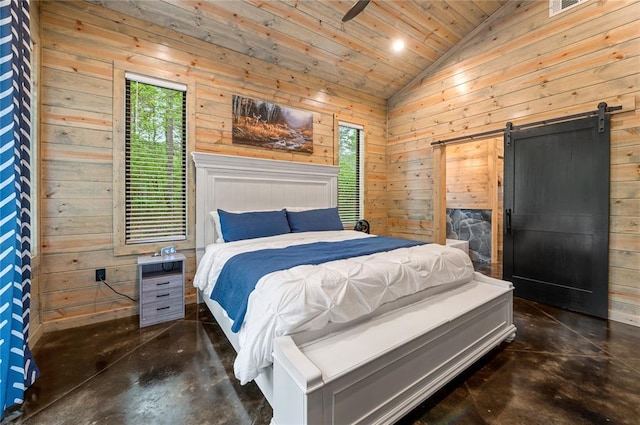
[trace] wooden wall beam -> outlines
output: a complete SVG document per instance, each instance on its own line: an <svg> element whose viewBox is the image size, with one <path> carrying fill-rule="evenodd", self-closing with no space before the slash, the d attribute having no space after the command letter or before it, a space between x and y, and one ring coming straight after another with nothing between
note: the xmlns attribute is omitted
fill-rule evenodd
<svg viewBox="0 0 640 425"><path fill-rule="evenodd" d="M497 150L497 139L492 139L487 142L488 146L488 172L487 172L489 179L487 189L487 193L489 204L491 211L491 263L498 263L498 245L499 241L498 234L498 228L499 210L503 207L499 204L498 197Z"/></svg>
<svg viewBox="0 0 640 425"><path fill-rule="evenodd" d="M434 186L433 209L434 243L446 244L446 146L434 146L433 151L433 162L434 170L433 172Z"/></svg>

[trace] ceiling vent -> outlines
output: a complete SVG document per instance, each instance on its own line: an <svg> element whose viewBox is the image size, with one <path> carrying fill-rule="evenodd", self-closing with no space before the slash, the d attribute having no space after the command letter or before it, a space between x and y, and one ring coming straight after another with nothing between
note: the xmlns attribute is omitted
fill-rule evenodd
<svg viewBox="0 0 640 425"><path fill-rule="evenodd" d="M549 15L550 17L565 11L571 8L583 3L588 0L549 0Z"/></svg>

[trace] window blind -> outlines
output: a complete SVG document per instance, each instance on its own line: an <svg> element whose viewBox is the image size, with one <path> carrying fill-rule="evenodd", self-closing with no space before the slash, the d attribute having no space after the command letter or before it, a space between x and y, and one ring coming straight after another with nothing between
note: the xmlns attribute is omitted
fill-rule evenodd
<svg viewBox="0 0 640 425"><path fill-rule="evenodd" d="M340 168L338 176L338 208L340 217L345 226L353 226L361 217L362 204L361 153L363 145L363 127L344 123L339 123L339 148L338 161Z"/></svg>
<svg viewBox="0 0 640 425"><path fill-rule="evenodd" d="M181 240L186 239L187 232L186 195L187 183L186 168L186 87L159 80L127 74L126 78L125 135L125 244L132 244Z"/></svg>

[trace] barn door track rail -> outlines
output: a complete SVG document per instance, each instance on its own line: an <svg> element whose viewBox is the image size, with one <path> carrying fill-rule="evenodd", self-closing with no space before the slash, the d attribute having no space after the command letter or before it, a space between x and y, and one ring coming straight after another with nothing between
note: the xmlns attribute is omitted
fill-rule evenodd
<svg viewBox="0 0 640 425"><path fill-rule="evenodd" d="M597 110L591 111L533 122L515 126L511 122L507 122L505 128L503 128L456 137L448 139L436 141L431 143L432 146L439 145L443 145L451 143L463 141L469 139L471 140L488 136L502 133L506 135L506 145L510 147L511 141L510 133L514 131L521 130L526 128L542 126L565 121L571 121L571 120L598 116L598 132L601 133L605 131L605 115L622 109L622 106L616 106L608 107L605 102L600 102Z"/></svg>

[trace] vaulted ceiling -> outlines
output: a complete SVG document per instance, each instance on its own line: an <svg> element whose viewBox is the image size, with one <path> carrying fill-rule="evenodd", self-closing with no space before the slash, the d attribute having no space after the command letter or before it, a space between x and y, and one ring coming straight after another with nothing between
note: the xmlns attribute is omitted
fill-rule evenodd
<svg viewBox="0 0 640 425"><path fill-rule="evenodd" d="M198 1L164 0L90 0L105 7L256 58L384 99L388 99L444 56L452 52L486 22L489 17L509 1L507 0L417 0L413 1L373 0L354 19L343 23L342 18L356 0L336 1L294 0L285 1L263 0ZM391 48L394 40L403 40L405 48L397 53Z"/></svg>

